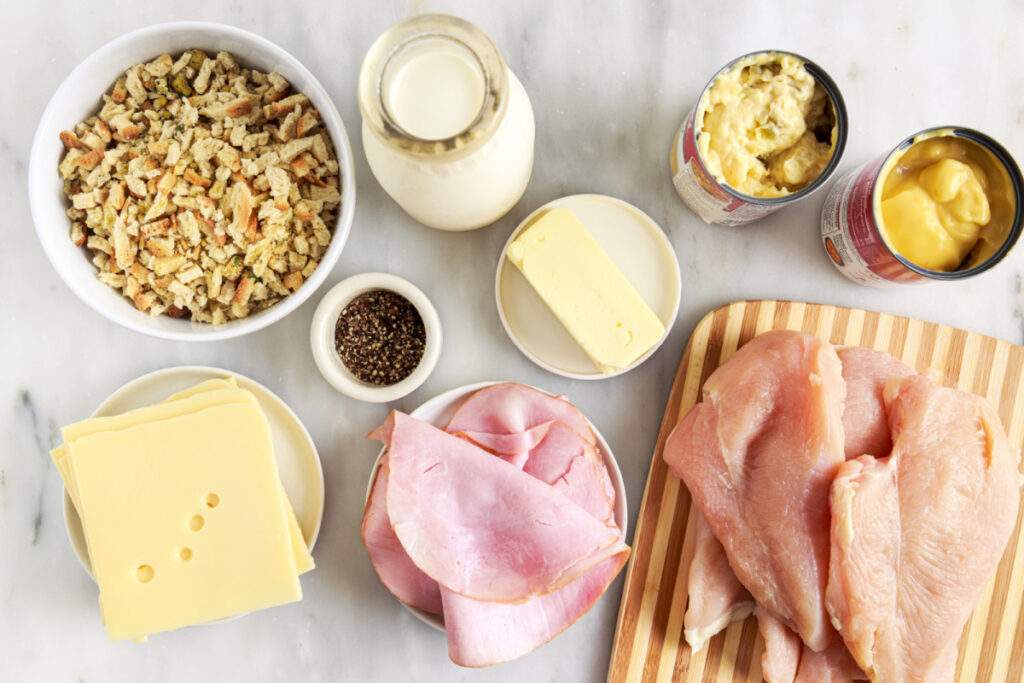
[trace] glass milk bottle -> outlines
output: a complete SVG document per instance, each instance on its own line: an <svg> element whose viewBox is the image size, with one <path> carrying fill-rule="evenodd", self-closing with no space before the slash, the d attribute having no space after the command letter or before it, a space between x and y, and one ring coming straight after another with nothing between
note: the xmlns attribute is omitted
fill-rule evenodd
<svg viewBox="0 0 1024 683"><path fill-rule="evenodd" d="M507 213L521 197L532 173L535 127L530 98L491 40L475 26L454 16L430 14L410 18L391 27L373 43L362 65L359 82L359 103L362 116L362 139L368 163L381 186L411 217L430 227L453 231L465 231L489 225Z"/></svg>

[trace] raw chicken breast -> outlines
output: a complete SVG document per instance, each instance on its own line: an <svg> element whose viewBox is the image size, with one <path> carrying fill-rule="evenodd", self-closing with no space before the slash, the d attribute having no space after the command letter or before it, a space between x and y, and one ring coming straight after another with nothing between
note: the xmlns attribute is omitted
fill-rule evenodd
<svg viewBox="0 0 1024 683"><path fill-rule="evenodd" d="M798 636L769 612L759 606L755 611L759 632L764 643L764 649L762 653L762 676L767 683L794 683L801 657L801 652L804 647Z"/></svg>
<svg viewBox="0 0 1024 683"><path fill-rule="evenodd" d="M846 459L866 454L883 457L888 455L892 444L882 394L886 381L912 376L914 372L910 367L886 353L860 347L848 347L837 350L843 367L843 377L846 383L846 395L843 419Z"/></svg>
<svg viewBox="0 0 1024 683"><path fill-rule="evenodd" d="M787 331L772 331L754 338L712 374L703 387L703 402L693 407L671 434L663 455L672 470L683 479L715 535L722 543L736 576L762 606L798 633L810 648L821 651L829 645L831 628L824 607L824 592L828 574L829 534L828 490L844 455L842 419L845 391L841 365L833 347L808 335Z"/></svg>
<svg viewBox="0 0 1024 683"><path fill-rule="evenodd" d="M832 528L831 533L832 554L827 596L828 611L858 663L876 682L936 682L953 680L958 638L985 585L996 568L1015 523L1019 502L1018 454L1010 449L997 414L978 396L936 386L929 378L919 375L888 384L884 393L894 442L889 458L862 456L843 465L831 489Z"/></svg>
<svg viewBox="0 0 1024 683"><path fill-rule="evenodd" d="M707 641L734 621L748 617L753 607L752 599L733 574L721 545L711 532L699 511L695 510L690 513L696 515L694 530L696 547L689 574L688 604L684 622L686 640L695 651L701 649ZM879 455L888 454L891 442L882 394L886 381L912 375L913 371L903 363L884 353L860 347L848 347L837 350L842 363L846 392L843 416L845 454L847 458L867 453Z"/></svg>
<svg viewBox="0 0 1024 683"><path fill-rule="evenodd" d="M684 619L684 634L687 642L695 652L700 650L708 640L734 621L741 620L750 615L754 609L753 599L736 577L728 563L724 550L699 511L694 507L689 514L694 515L693 529L695 548L688 576L688 604Z"/></svg>
<svg viewBox="0 0 1024 683"><path fill-rule="evenodd" d="M821 652L815 652L802 643L798 636L764 609L757 608L755 612L759 632L764 642L762 657L762 676L767 683L849 683L868 679L857 666L838 634L833 629L829 646Z"/></svg>
<svg viewBox="0 0 1024 683"><path fill-rule="evenodd" d="M825 650L818 652L811 650L806 646L802 644L798 673L794 683L849 683L869 679L859 668L839 636L833 631L833 640Z"/></svg>

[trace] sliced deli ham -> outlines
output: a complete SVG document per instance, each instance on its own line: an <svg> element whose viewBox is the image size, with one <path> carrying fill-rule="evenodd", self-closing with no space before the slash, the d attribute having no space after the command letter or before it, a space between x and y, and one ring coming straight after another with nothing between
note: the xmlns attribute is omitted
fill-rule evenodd
<svg viewBox="0 0 1024 683"><path fill-rule="evenodd" d="M592 444L596 442L588 420L573 404L563 398L551 396L534 388L514 383L500 383L480 390L471 395L456 411L447 428L449 432L462 435L484 448L493 452L510 455L529 451L543 437L543 433L536 433L536 428L550 422L561 422Z"/></svg>
<svg viewBox="0 0 1024 683"><path fill-rule="evenodd" d="M533 598L524 603L516 604L488 603L472 600L448 591L443 592L443 604L448 634L449 656L456 664L471 667L488 666L520 657L552 639L584 615L603 593L624 565L628 554L623 552L606 560L564 587L546 595Z"/></svg>
<svg viewBox="0 0 1024 683"><path fill-rule="evenodd" d="M370 436L389 444L364 512L363 539L381 581L405 604L444 616L452 662L467 667L487 666L519 657L552 639L586 613L609 586L628 558L628 547L621 543L622 533L614 521L615 492L589 423L571 404L526 386L506 384L490 387L468 397L452 420L457 439L407 416L394 415ZM563 518L562 531L581 557L555 580L553 589L516 600L484 600L466 595L438 582L412 559L392 525L388 494L393 489L390 458L415 444L427 445L426 461L406 456L407 486L394 495L400 498L419 486L421 495L442 499L457 509L450 530L454 539L482 535L489 538L483 543L454 543L455 564L476 565L478 551L507 551L502 524L517 523L529 534L523 519L540 522L542 543L550 543L544 516L554 511ZM581 517L589 519L583 532L602 543L614 535L613 543L586 557L586 545L569 535ZM467 497L465 487L436 477L438 467L448 468L452 479L468 477L472 484ZM489 461L482 474L475 468L459 469L468 459ZM493 575L494 562L474 579L455 573L466 583ZM423 530L410 525L411 535L422 539ZM432 570L452 568L436 561ZM553 564L542 570L554 576ZM506 562L507 568L519 567L517 562ZM560 550L549 559L558 563ZM397 515L415 516L409 509ZM529 494L515 489L525 487Z"/></svg>
<svg viewBox="0 0 1024 683"><path fill-rule="evenodd" d="M532 476L559 489L593 515L613 526L614 490L602 458L596 447L596 438L586 417L569 402L524 385L503 382L478 391L462 404L449 423L447 431L466 439L504 459Z"/></svg>
<svg viewBox="0 0 1024 683"><path fill-rule="evenodd" d="M595 517L613 526L614 491L607 469L593 441L587 439L565 423L558 421L552 421L529 429L523 434L540 435L537 439L522 439L521 443L530 445L528 451L495 453L531 476L555 487ZM479 445L480 440L494 444L502 440L513 441L516 435L495 435L475 433L476 437L469 440ZM467 433L463 432L459 435L468 439Z"/></svg>
<svg viewBox="0 0 1024 683"><path fill-rule="evenodd" d="M439 616L442 612L441 592L438 584L415 565L403 548L391 525L386 506L386 491L388 479L388 463L386 453L381 461L364 513L361 529L362 539L380 580L402 603Z"/></svg>
<svg viewBox="0 0 1024 683"><path fill-rule="evenodd" d="M588 421L571 404L534 389L520 385L504 384L486 389L463 406L450 423L448 429L492 452L536 478L551 485L597 518L614 527L614 490ZM607 560L559 590L519 604L487 603L473 600L442 590L448 632L449 656L455 663L465 666L484 666L516 658L550 640L577 620L590 609L624 565L628 554L623 552ZM495 399L513 396L511 404L501 406L501 417L488 416L477 408L500 403ZM519 428L524 431L511 433L503 431Z"/></svg>
<svg viewBox="0 0 1024 683"><path fill-rule="evenodd" d="M413 563L445 588L466 597L489 602L517 603L560 589L605 560L628 551L617 529L604 524L556 489L491 456L470 443L402 413L393 412L376 435L387 444L390 470L385 502L393 530Z"/></svg>

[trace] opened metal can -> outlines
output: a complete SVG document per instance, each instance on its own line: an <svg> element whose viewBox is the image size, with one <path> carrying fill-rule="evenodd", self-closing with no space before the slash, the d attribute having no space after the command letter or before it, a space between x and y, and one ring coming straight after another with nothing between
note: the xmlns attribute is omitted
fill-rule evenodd
<svg viewBox="0 0 1024 683"><path fill-rule="evenodd" d="M946 126L927 129L906 138L890 151L850 172L837 181L826 198L821 215L821 239L830 259L843 275L860 284L877 287L884 287L940 280L959 280L974 276L991 268L1004 259L1016 243L1024 226L1024 183L1019 166L1006 149L988 135L969 128ZM969 141L987 151L1005 176L1007 203L1005 208L1007 227L999 244L993 244L983 258L965 259L962 266L953 270L935 270L919 265L890 245L883 231L881 200L884 184L895 163L916 143L940 136L948 136Z"/></svg>
<svg viewBox="0 0 1024 683"><path fill-rule="evenodd" d="M823 185L837 168L844 150L848 134L848 122L845 104L836 84L820 66L795 53L777 50L765 50L744 55L727 64L708 81L694 106L675 135L670 154L670 165L674 187L684 202L707 223L730 226L742 225L761 219L779 209L804 199ZM744 194L715 176L701 157L698 138L707 100L709 91L719 77L730 72L745 61L768 55L781 55L797 58L827 95L834 120L834 132L831 157L815 179L793 193L775 197L761 197Z"/></svg>

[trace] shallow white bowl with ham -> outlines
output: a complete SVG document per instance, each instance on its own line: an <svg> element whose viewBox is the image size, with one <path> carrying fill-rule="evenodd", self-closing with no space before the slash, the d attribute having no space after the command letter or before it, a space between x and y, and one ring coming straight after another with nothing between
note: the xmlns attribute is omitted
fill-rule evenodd
<svg viewBox="0 0 1024 683"><path fill-rule="evenodd" d="M450 423L458 410L467 398L481 389L499 384L501 382L481 382L450 390L431 398L409 415L414 418L442 429ZM625 488L621 472L607 442L597 429L587 421L595 437L597 449L608 475L614 494L612 517L621 534L621 538L625 541L627 525L627 509ZM420 620L439 631L444 631L444 620L440 615L402 603ZM371 470L370 480L367 487L367 500L369 500L384 456L387 450L384 446Z"/></svg>

